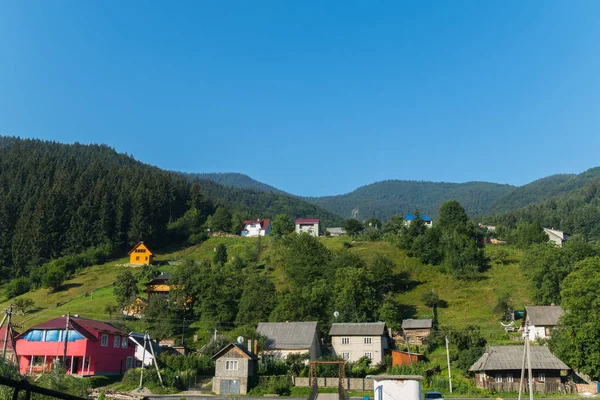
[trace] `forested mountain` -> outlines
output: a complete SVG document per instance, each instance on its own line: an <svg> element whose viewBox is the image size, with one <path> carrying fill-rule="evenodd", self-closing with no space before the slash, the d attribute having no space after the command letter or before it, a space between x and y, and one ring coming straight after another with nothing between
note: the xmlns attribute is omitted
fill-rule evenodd
<svg viewBox="0 0 600 400"><path fill-rule="evenodd" d="M351 210L359 208L359 218L375 217L379 219L387 220L391 215L398 214L404 215L413 212L416 207L421 213L435 218L441 204L448 200L457 200L466 210L468 214L473 216L486 214L497 199L513 190L514 186L483 182L453 183L388 180L363 186L348 194L335 196L304 198L306 200L347 218L351 218Z"/></svg>
<svg viewBox="0 0 600 400"><path fill-rule="evenodd" d="M196 179L208 180L227 186L240 189L251 189L259 191L278 193L286 193L276 188L256 180L242 173L197 173L187 174L183 174L189 178Z"/></svg>
<svg viewBox="0 0 600 400"><path fill-rule="evenodd" d="M37 140L25 140L9 137L0 137L0 272L3 280L27 275L32 268L57 257L79 253L86 248L103 245L122 251L141 239L157 247L173 241L167 229L168 223L176 221L198 203L203 209L196 221L204 221L207 213L212 212L220 205L235 216L272 217L283 212L291 217L321 217L325 223L340 224L340 218L318 207L288 195L229 188L207 180L202 181L147 165L103 145L62 144ZM190 191L195 182L195 191Z"/></svg>
<svg viewBox="0 0 600 400"><path fill-rule="evenodd" d="M502 213L514 210L546 200L568 194L573 191L583 187L595 179L600 177L600 167L596 167L588 170L580 174L558 174L543 178L517 188L498 199L493 206L491 210L493 212Z"/></svg>

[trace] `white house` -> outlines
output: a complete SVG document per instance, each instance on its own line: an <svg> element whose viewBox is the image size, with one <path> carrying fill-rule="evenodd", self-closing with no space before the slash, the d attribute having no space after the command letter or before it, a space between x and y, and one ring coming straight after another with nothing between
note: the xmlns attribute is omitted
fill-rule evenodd
<svg viewBox="0 0 600 400"><path fill-rule="evenodd" d="M329 236L334 237L336 237L346 235L346 231L341 227L329 227L331 228L326 228L326 234L329 234Z"/></svg>
<svg viewBox="0 0 600 400"><path fill-rule="evenodd" d="M529 340L533 341L537 338L545 339L550 337L551 331L558 323L560 318L564 313L563 307L551 305L552 306L526 306L525 308L522 325L521 329L523 333L523 337L525 337L527 323L529 326Z"/></svg>
<svg viewBox="0 0 600 400"><path fill-rule="evenodd" d="M433 221L431 218L425 215L420 215L420 219L424 221L424 222L427 227L432 227ZM404 223L406 227L407 226L416 218L414 215L410 214L405 217Z"/></svg>
<svg viewBox="0 0 600 400"><path fill-rule="evenodd" d="M267 219L263 220L251 220L243 222L243 228L240 236L249 237L253 237L264 236L269 235L272 229L270 220Z"/></svg>
<svg viewBox="0 0 600 400"><path fill-rule="evenodd" d="M299 234L302 233L308 233L314 236L319 236L320 228L320 219L316 218L305 218L301 219L295 219L295 232Z"/></svg>
<svg viewBox="0 0 600 400"><path fill-rule="evenodd" d="M284 359L291 354L309 354L310 360L314 360L321 356L321 350L318 333L317 322L263 322L259 323L256 331L262 336L266 337L266 355L278 359Z"/></svg>
<svg viewBox="0 0 600 400"><path fill-rule="evenodd" d="M561 247L563 246L564 242L568 239L568 235L563 232L564 231L554 230L556 229L543 228L544 231L548 237L550 242L554 243L556 246Z"/></svg>
<svg viewBox="0 0 600 400"><path fill-rule="evenodd" d="M159 353L164 352L164 348L158 345L158 343L151 339L149 339L147 343L145 353L144 350L144 333L138 332L130 332L129 336L129 340L135 343L135 367L141 367L143 359L144 366L153 366L153 359L152 350L157 357Z"/></svg>
<svg viewBox="0 0 600 400"><path fill-rule="evenodd" d="M341 357L346 361L354 362L365 356L370 358L373 364L381 364L384 360L384 353L389 347L389 337L385 322L379 322L375 323L333 323L329 332L334 354Z"/></svg>

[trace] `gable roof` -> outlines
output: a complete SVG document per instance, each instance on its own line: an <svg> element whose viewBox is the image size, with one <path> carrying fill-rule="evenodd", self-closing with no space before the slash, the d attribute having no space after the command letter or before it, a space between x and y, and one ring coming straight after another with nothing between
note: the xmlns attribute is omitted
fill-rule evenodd
<svg viewBox="0 0 600 400"><path fill-rule="evenodd" d="M212 357L212 360L215 360L220 357L229 350L229 349L234 348L242 355L246 358L249 359L253 360L257 360L257 356L250 352L249 352L247 348L244 346L240 344L236 343L230 343L218 352Z"/></svg>
<svg viewBox="0 0 600 400"><path fill-rule="evenodd" d="M565 240L567 235L562 231L557 230L548 228L543 228L544 232L548 235L553 235L563 240Z"/></svg>
<svg viewBox="0 0 600 400"><path fill-rule="evenodd" d="M73 329L88 339L96 340L101 333L113 334L127 336L126 333L118 329L111 324L106 322L89 319L78 317L70 317L69 322L69 329ZM31 327L17 337L21 337L31 330L64 330L66 326L66 316L62 316Z"/></svg>
<svg viewBox="0 0 600 400"><path fill-rule="evenodd" d="M332 336L339 336L343 335L348 336L377 336L384 335L386 326L384 322L378 322L374 323L333 323L330 330L329 335Z"/></svg>
<svg viewBox="0 0 600 400"><path fill-rule="evenodd" d="M276 323L263 322L259 323L257 329L257 333L267 337L267 348L272 349L310 349L314 341L314 338L317 332L317 321L311 322L274 322Z"/></svg>
<svg viewBox="0 0 600 400"><path fill-rule="evenodd" d="M162 274L156 277L149 281L146 285L161 284L170 279L170 274L168 273L162 273Z"/></svg>
<svg viewBox="0 0 600 400"><path fill-rule="evenodd" d="M268 219L260 220L256 219L258 220L249 220L243 221L243 223L242 225L245 230L246 225L250 225L258 223L260 224L262 230L266 230L266 229L270 223L270 220Z"/></svg>
<svg viewBox="0 0 600 400"><path fill-rule="evenodd" d="M149 353L152 349L154 352L154 354L158 354L164 351L166 349L160 346L154 339L149 338L148 342L146 344L146 349ZM143 347L144 341L144 333L132 331L129 335L130 340L134 342L137 345Z"/></svg>
<svg viewBox="0 0 600 400"><path fill-rule="evenodd" d="M402 321L402 328L405 329L428 329L432 328L432 319L406 319Z"/></svg>
<svg viewBox="0 0 600 400"><path fill-rule="evenodd" d="M296 219L295 222L297 224L309 224L320 223L320 219L318 218L299 218L301 219Z"/></svg>
<svg viewBox="0 0 600 400"><path fill-rule="evenodd" d="M411 221L415 219L416 218L413 214L409 214L405 217L405 221ZM420 219L424 221L431 221L433 220L429 217L425 215L420 215Z"/></svg>
<svg viewBox="0 0 600 400"><path fill-rule="evenodd" d="M481 357L471 367L469 371L474 372L479 371L520 370L522 366L524 346L489 346ZM561 370L570 370L568 366L554 355L550 351L546 346L531 346L530 348L532 369Z"/></svg>
<svg viewBox="0 0 600 400"><path fill-rule="evenodd" d="M523 319L524 323L528 316L531 325L538 326L553 326L557 325L560 318L564 313L564 310L559 306L525 306L525 315Z"/></svg>
<svg viewBox="0 0 600 400"><path fill-rule="evenodd" d="M129 256L135 250L140 247L142 247L146 249L148 251L149 255L153 255L153 254L150 250L144 243L143 241L139 241L128 253Z"/></svg>

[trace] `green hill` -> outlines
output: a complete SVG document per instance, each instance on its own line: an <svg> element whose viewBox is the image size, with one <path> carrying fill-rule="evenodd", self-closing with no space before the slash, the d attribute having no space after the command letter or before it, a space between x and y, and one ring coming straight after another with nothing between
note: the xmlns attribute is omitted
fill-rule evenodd
<svg viewBox="0 0 600 400"><path fill-rule="evenodd" d="M220 184L226 186L239 189L250 189L258 191L269 192L284 194L284 192L274 187L254 179L242 173L193 173L184 175L192 179L209 180Z"/></svg>

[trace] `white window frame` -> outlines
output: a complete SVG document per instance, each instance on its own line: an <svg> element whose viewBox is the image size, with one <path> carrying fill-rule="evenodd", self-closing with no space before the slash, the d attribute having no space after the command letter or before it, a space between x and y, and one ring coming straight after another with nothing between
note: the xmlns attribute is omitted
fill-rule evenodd
<svg viewBox="0 0 600 400"><path fill-rule="evenodd" d="M128 337L123 337L121 341L121 347L123 348L127 348L128 346Z"/></svg>
<svg viewBox="0 0 600 400"><path fill-rule="evenodd" d="M503 378L501 373L496 373L494 379L495 383L501 383L503 382Z"/></svg>
<svg viewBox="0 0 600 400"><path fill-rule="evenodd" d="M537 379L541 382L545 382L546 381L546 377L545 373L541 372L540 371L537 375Z"/></svg>
<svg viewBox="0 0 600 400"><path fill-rule="evenodd" d="M349 345L350 343L350 338L348 337L342 337L341 340L341 344L344 345Z"/></svg>
<svg viewBox="0 0 600 400"><path fill-rule="evenodd" d="M238 370L238 360L225 360L225 370Z"/></svg>
<svg viewBox="0 0 600 400"><path fill-rule="evenodd" d="M132 356L128 356L126 359L126 369L130 369L133 368L133 358Z"/></svg>
<svg viewBox="0 0 600 400"><path fill-rule="evenodd" d="M506 376L506 382L511 383L515 382L514 381L514 377L512 373L507 373Z"/></svg>
<svg viewBox="0 0 600 400"><path fill-rule="evenodd" d="M480 382L485 382L487 377L486 373L484 372L482 372L479 377Z"/></svg>
<svg viewBox="0 0 600 400"><path fill-rule="evenodd" d="M107 334L102 334L101 339L101 346L104 347L108 347L108 340L109 338Z"/></svg>
<svg viewBox="0 0 600 400"><path fill-rule="evenodd" d="M370 337L364 337L363 339L363 343L366 344L372 344L372 338Z"/></svg>
<svg viewBox="0 0 600 400"><path fill-rule="evenodd" d="M372 360L373 358L373 353L371 352L364 352L364 356L365 356Z"/></svg>
<svg viewBox="0 0 600 400"><path fill-rule="evenodd" d="M342 352L342 357L344 361L349 361L350 357L350 352Z"/></svg>
<svg viewBox="0 0 600 400"><path fill-rule="evenodd" d="M116 348L120 348L121 344L121 337L119 335L115 335L113 341L113 347Z"/></svg>

